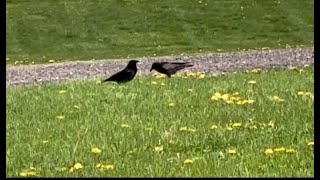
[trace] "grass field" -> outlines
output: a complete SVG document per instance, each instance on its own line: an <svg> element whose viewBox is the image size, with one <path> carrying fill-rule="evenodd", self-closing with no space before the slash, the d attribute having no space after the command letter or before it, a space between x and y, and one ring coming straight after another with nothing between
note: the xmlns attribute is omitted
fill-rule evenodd
<svg viewBox="0 0 320 180"><path fill-rule="evenodd" d="M37 86L7 89L6 100L6 135L6 176L77 177L124 177L128 176L143 177L183 177L187 176L198 177L240 177L314 177L314 153L313 146L314 130L313 67L308 67L301 70L297 69L230 74L216 76L190 75L186 78L178 77L171 78L139 77L126 85L106 84L98 84L94 81L81 81L65 84Z"/></svg>
<svg viewBox="0 0 320 180"><path fill-rule="evenodd" d="M6 62L11 65L18 64L46 63L50 60L60 61L69 60L84 60L112 58L130 58L146 56L175 55L183 53L188 54L195 53L239 51L245 49L263 48L265 47L274 48L295 47L299 45L313 46L314 30L314 0L232 0L224 1L194 0L159 0L155 1L137 0L100 0L90 1L78 0L60 1L43 0L36 3L31 0L6 0Z"/></svg>

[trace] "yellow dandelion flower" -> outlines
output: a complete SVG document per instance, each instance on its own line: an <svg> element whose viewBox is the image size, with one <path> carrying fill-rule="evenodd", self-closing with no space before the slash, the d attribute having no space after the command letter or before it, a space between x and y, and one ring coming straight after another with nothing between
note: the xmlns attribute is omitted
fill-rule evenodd
<svg viewBox="0 0 320 180"><path fill-rule="evenodd" d="M71 172L74 172L74 169L76 168L72 167L68 170Z"/></svg>
<svg viewBox="0 0 320 180"><path fill-rule="evenodd" d="M252 80L248 81L248 84L256 84L256 81Z"/></svg>
<svg viewBox="0 0 320 180"><path fill-rule="evenodd" d="M229 94L224 94L221 96L221 100L222 98L225 102L226 101L229 99Z"/></svg>
<svg viewBox="0 0 320 180"><path fill-rule="evenodd" d="M56 61L54 60L49 60L48 62L50 63L54 63Z"/></svg>
<svg viewBox="0 0 320 180"><path fill-rule="evenodd" d="M186 91L191 92L193 91L193 89L189 89Z"/></svg>
<svg viewBox="0 0 320 180"><path fill-rule="evenodd" d="M254 100L248 99L246 102L249 104L252 104L256 101Z"/></svg>
<svg viewBox="0 0 320 180"><path fill-rule="evenodd" d="M228 104L233 104L235 103L231 100L224 101Z"/></svg>
<svg viewBox="0 0 320 180"><path fill-rule="evenodd" d="M215 96L212 96L211 99L212 101L216 101L220 99L219 98Z"/></svg>
<svg viewBox="0 0 320 180"><path fill-rule="evenodd" d="M62 172L62 171L66 171L68 169L66 167L58 168L60 167L54 169L57 169L55 170Z"/></svg>
<svg viewBox="0 0 320 180"><path fill-rule="evenodd" d="M59 94L63 94L66 93L66 90L61 90L60 89Z"/></svg>
<svg viewBox="0 0 320 180"><path fill-rule="evenodd" d="M266 149L264 153L267 155L272 154L274 153L272 149Z"/></svg>
<svg viewBox="0 0 320 180"><path fill-rule="evenodd" d="M172 107L175 106L175 105L176 104L172 103L167 104Z"/></svg>
<svg viewBox="0 0 320 180"><path fill-rule="evenodd" d="M231 95L235 96L239 96L241 94L239 92L235 92Z"/></svg>
<svg viewBox="0 0 320 180"><path fill-rule="evenodd" d="M189 159L187 159L182 162L185 164L192 164L193 162L193 160Z"/></svg>
<svg viewBox="0 0 320 180"><path fill-rule="evenodd" d="M259 69L254 69L250 71L253 73L258 73L262 71L262 70L258 68Z"/></svg>
<svg viewBox="0 0 320 180"><path fill-rule="evenodd" d="M181 131L187 131L188 128L186 127L182 127L178 130Z"/></svg>
<svg viewBox="0 0 320 180"><path fill-rule="evenodd" d="M127 124L122 124L121 127L124 128L129 128L129 125Z"/></svg>
<svg viewBox="0 0 320 180"><path fill-rule="evenodd" d="M272 100L279 102L283 102L285 100L283 99L278 96L274 96L273 95Z"/></svg>
<svg viewBox="0 0 320 180"><path fill-rule="evenodd" d="M241 101L240 99L239 102L238 100L236 104L241 105L246 103L246 101L244 100Z"/></svg>
<svg viewBox="0 0 320 180"><path fill-rule="evenodd" d="M65 116L61 115L60 116L56 116L57 119L60 120L61 120L65 119Z"/></svg>
<svg viewBox="0 0 320 180"><path fill-rule="evenodd" d="M45 140L41 142L45 144L48 143L50 142L48 140Z"/></svg>
<svg viewBox="0 0 320 180"><path fill-rule="evenodd" d="M312 141L311 141L306 144L309 146L314 146L314 142Z"/></svg>
<svg viewBox="0 0 320 180"><path fill-rule="evenodd" d="M225 128L230 131L234 129L233 128L228 126Z"/></svg>
<svg viewBox="0 0 320 180"><path fill-rule="evenodd" d="M217 92L213 95L216 96L214 97L221 98L222 94L221 96L221 93Z"/></svg>
<svg viewBox="0 0 320 180"><path fill-rule="evenodd" d="M196 129L192 128L188 128L187 131L190 132L196 132Z"/></svg>
<svg viewBox="0 0 320 180"><path fill-rule="evenodd" d="M227 152L229 154L236 154L237 153L235 149L228 149Z"/></svg>
<svg viewBox="0 0 320 180"><path fill-rule="evenodd" d="M217 129L219 127L217 125L213 125L209 128L212 129Z"/></svg>
<svg viewBox="0 0 320 180"><path fill-rule="evenodd" d="M76 105L72 106L77 109L80 109L80 107Z"/></svg>
<svg viewBox="0 0 320 180"><path fill-rule="evenodd" d="M288 153L295 153L297 151L295 149L291 148L288 149L287 148L285 152Z"/></svg>
<svg viewBox="0 0 320 180"><path fill-rule="evenodd" d="M191 72L187 72L186 75L188 77L197 75L195 73Z"/></svg>
<svg viewBox="0 0 320 180"><path fill-rule="evenodd" d="M101 169L110 170L114 170L114 165L101 165Z"/></svg>
<svg viewBox="0 0 320 180"><path fill-rule="evenodd" d="M152 81L151 84L153 85L157 85L157 82L156 81Z"/></svg>
<svg viewBox="0 0 320 180"><path fill-rule="evenodd" d="M24 177L31 176L36 176L37 175L36 172L22 172L21 171L20 176Z"/></svg>
<svg viewBox="0 0 320 180"><path fill-rule="evenodd" d="M164 148L162 147L164 146L157 146L154 148L154 152L162 152Z"/></svg>
<svg viewBox="0 0 320 180"><path fill-rule="evenodd" d="M77 163L72 167L77 170L79 169L82 169L83 167L83 165L79 163Z"/></svg>
<svg viewBox="0 0 320 180"><path fill-rule="evenodd" d="M156 79L165 78L167 76L164 74L156 74L155 77Z"/></svg>
<svg viewBox="0 0 320 180"><path fill-rule="evenodd" d="M164 83L159 84L162 86L163 86L166 84Z"/></svg>
<svg viewBox="0 0 320 180"><path fill-rule="evenodd" d="M283 147L279 147L281 148L276 148L272 150L275 152L284 152L285 150L285 148Z"/></svg>
<svg viewBox="0 0 320 180"><path fill-rule="evenodd" d="M303 69L299 69L299 72L300 74L305 71Z"/></svg>
<svg viewBox="0 0 320 180"><path fill-rule="evenodd" d="M35 171L37 169L35 167L31 167L28 169L33 170Z"/></svg>
<svg viewBox="0 0 320 180"><path fill-rule="evenodd" d="M233 128L237 127L241 127L242 124L240 123L233 123L232 126Z"/></svg>
<svg viewBox="0 0 320 180"><path fill-rule="evenodd" d="M206 75L202 74L198 76L198 79L202 79L206 77L204 76Z"/></svg>
<svg viewBox="0 0 320 180"><path fill-rule="evenodd" d="M302 91L300 91L296 94L300 95L304 95L306 94Z"/></svg>
<svg viewBox="0 0 320 180"><path fill-rule="evenodd" d="M101 149L97 148L93 148L92 147L91 152L95 154L99 154L103 151Z"/></svg>

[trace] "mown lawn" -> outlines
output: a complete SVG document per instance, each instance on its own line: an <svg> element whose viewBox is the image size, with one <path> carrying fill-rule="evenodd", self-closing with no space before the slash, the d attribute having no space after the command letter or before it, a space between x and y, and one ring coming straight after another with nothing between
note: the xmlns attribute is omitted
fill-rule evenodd
<svg viewBox="0 0 320 180"><path fill-rule="evenodd" d="M224 52L266 48L279 48L303 46L313 46L314 32L314 0L231 0L221 1L199 0L98 0L92 1L86 0L59 0L55 1L47 0L38 1L26 0L6 0L6 61L8 65L21 64L46 63L50 60L63 61L120 58L132 58L136 57L186 54L212 52Z"/></svg>
<svg viewBox="0 0 320 180"><path fill-rule="evenodd" d="M94 81L81 81L63 84L12 88L7 89L6 100L6 169L7 177L18 176L65 177L181 177L276 177L314 177L314 152L313 148L314 128L314 82L314 67L300 69L274 70L213 76L194 75L190 74L187 78L177 77L170 78L138 77L128 84L120 85L110 83L98 84Z"/></svg>

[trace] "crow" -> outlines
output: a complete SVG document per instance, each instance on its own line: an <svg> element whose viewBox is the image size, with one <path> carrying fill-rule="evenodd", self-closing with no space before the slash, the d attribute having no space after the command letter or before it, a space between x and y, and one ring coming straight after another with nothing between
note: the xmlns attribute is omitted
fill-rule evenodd
<svg viewBox="0 0 320 180"><path fill-rule="evenodd" d="M178 71L187 67L190 67L194 66L188 62L171 62L173 63L167 62L157 62L153 63L151 68L150 71L150 72L154 69L160 73L165 74L170 78L170 77Z"/></svg>
<svg viewBox="0 0 320 180"><path fill-rule="evenodd" d="M135 76L137 72L137 63L140 61L134 60L130 60L126 67L127 68L125 68L119 72L115 74L103 81L101 83L109 81L114 81L118 83L119 84L128 82L132 80Z"/></svg>

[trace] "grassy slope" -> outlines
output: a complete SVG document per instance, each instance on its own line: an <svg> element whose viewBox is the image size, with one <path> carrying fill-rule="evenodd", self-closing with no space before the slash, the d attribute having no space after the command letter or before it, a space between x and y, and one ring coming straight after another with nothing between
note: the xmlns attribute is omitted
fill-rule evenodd
<svg viewBox="0 0 320 180"><path fill-rule="evenodd" d="M263 72L262 74L231 74L226 76L208 77L201 79L187 78L155 79L151 77L142 77L122 86L111 84L105 84L101 85L94 82L79 82L56 85L36 86L25 88L8 88L6 96L7 102L6 170L7 176L17 176L20 172L33 166L41 176L157 176L261 176L287 176L304 176L313 177L314 165L313 149L307 146L307 141L313 140L314 114L314 103L312 98L298 96L297 91L308 91L313 93L313 68L309 68L300 73L296 70ZM211 96L216 92L232 93L238 91L241 97L255 100L255 104L245 105L226 104L220 101L210 101ZM292 154L286 153L277 153L267 157L263 152L267 149L277 147L293 148L298 151ZM72 173L68 171L59 172L55 168L70 167L77 162L84 164L84 169ZM111 171L99 171L95 166L100 162L114 165L115 169ZM225 126L229 121L242 123L242 127L228 131ZM284 99L283 103L272 102L268 97L277 95ZM92 147L97 147L103 150L101 155L95 155L89 152ZM180 128L186 126L197 130L194 132L180 132ZM183 160L200 157L190 165L184 165ZM164 147L163 154L153 152L154 148L161 145ZM248 123L251 118L256 125L258 129L249 129L244 126L254 127ZM226 154L227 149L236 149L237 155ZM262 127L270 121L274 121L274 128ZM222 127L214 130L209 129L214 124ZM58 120L56 116L64 115L66 119ZM253 85L247 83L251 79L257 83ZM128 124L130 128L122 128L121 124ZM152 85L150 81L157 81L158 85ZM59 90L65 90L65 94L59 94ZM173 107L168 106L169 103L176 103ZM224 153L224 158L218 155ZM145 130L152 127L152 131ZM50 142L44 144L45 139ZM165 85L159 85L162 81ZM194 90L189 93L188 89Z"/></svg>
<svg viewBox="0 0 320 180"><path fill-rule="evenodd" d="M179 0L149 1L126 0L64 1L57 1L45 0L36 2L29 0L7 0L6 45L7 64L12 64L19 60L27 64L33 62L47 62L51 59L57 60L82 60L108 58L124 58L145 56L178 54L183 53L216 52L218 48L224 51L233 51L263 47L282 48L287 44L312 46L314 35L314 5L312 0L284 0L278 1L270 0L266 1L246 0L218 1Z"/></svg>

